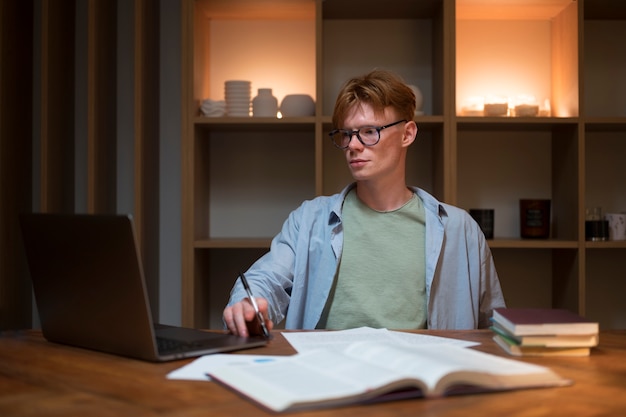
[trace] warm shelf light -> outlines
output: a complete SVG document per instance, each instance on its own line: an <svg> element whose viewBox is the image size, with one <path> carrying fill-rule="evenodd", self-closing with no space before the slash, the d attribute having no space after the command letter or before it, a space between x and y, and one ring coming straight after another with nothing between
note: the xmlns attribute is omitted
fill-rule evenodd
<svg viewBox="0 0 626 417"><path fill-rule="evenodd" d="M280 104L286 94L307 94L315 99L315 21L311 19L297 20L212 20L209 25L210 46L208 50L210 66L205 70L211 75L207 90L203 93L214 99L222 99L225 80L234 79L250 80L253 98L259 88L270 88Z"/></svg>
<svg viewBox="0 0 626 417"><path fill-rule="evenodd" d="M491 20L457 20L457 115L467 115L466 110L476 113L476 109L467 106L468 101L473 101L472 97L481 96L485 98L484 104L500 104L496 106L491 106L483 113L490 116L515 116L515 106L521 104L535 106L537 102L519 101L520 97L552 97L552 79L551 22L546 20L530 21L509 20L505 21ZM508 102L508 110L503 114L502 102ZM525 116L534 111L524 105ZM538 107L535 115L539 114Z"/></svg>
<svg viewBox="0 0 626 417"><path fill-rule="evenodd" d="M487 95L470 97L464 100L461 110L461 115L466 116L506 116L521 117L550 116L551 111L550 104L550 100L546 98L541 107L537 102L536 98L533 95L523 94L512 98L508 97Z"/></svg>

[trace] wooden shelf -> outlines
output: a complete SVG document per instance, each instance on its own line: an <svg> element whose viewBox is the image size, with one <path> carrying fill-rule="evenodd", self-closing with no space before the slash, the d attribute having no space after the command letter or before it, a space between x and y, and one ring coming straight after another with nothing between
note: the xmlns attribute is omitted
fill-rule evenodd
<svg viewBox="0 0 626 417"><path fill-rule="evenodd" d="M573 241L549 239L540 239L500 238L489 240L488 241L490 248L527 249L577 249L579 245L579 241Z"/></svg>
<svg viewBox="0 0 626 417"><path fill-rule="evenodd" d="M585 248L590 249L626 249L626 241L585 241Z"/></svg>
<svg viewBox="0 0 626 417"><path fill-rule="evenodd" d="M584 120L585 127L590 131L609 131L622 132L626 131L626 117L585 117Z"/></svg>
<svg viewBox="0 0 626 417"><path fill-rule="evenodd" d="M456 116L457 123L461 126L466 125L491 125L511 127L516 129L533 128L533 126L541 127L547 125L575 125L579 122L579 118L575 117L484 117L462 116Z"/></svg>
<svg viewBox="0 0 626 417"><path fill-rule="evenodd" d="M457 19L461 19L482 20L486 19L493 20L538 20L551 19L557 15L567 6L571 4L572 0L549 0L535 1L531 2L527 0L508 0L505 2L497 1L475 0L457 0Z"/></svg>
<svg viewBox="0 0 626 417"><path fill-rule="evenodd" d="M257 230L243 220L269 223L278 232L280 222L299 200L337 192L351 179L342 156L327 139L336 92L348 77L382 66L397 71L408 83L417 85L425 96L425 115L415 118L421 132L409 152L407 182L426 189L441 200L465 208L495 207L495 239L489 240L508 304L564 307L603 321L602 326L614 326L626 309L601 303L604 288L616 285L623 273L626 242L585 242L584 237L585 207L602 206L613 211L626 211L626 174L622 173L626 126L626 81L617 75L609 79L602 74L626 72L626 61L620 49L626 41L626 3L616 0L513 0L505 2L474 0L377 1L373 0L304 0L293 2L293 10L279 10L285 2L269 0L263 13L250 1L202 0L187 3L187 21L203 25L201 29L188 28L186 53L196 57L185 65L184 80L189 98L185 158L184 229L184 323L209 327L220 321L221 308L233 283L214 278L230 272L239 255L249 263L269 248L272 234ZM236 16L241 19L314 19L315 41L300 48L305 53L314 47L316 116L295 119L209 118L198 116L198 105L212 77L206 18L225 19ZM523 76L538 76L539 103L549 98L551 117L463 117L459 93L469 91L477 83L466 76L475 69L488 87L500 76L513 76L513 82L504 78L502 86L517 85ZM549 198L552 202L552 232L550 240L519 239L519 198ZM261 159L268 164L249 170L249 180L226 172L223 158L233 162L235 157L250 161ZM253 174L288 162L285 175L261 177ZM215 225L240 224L238 234L224 239L225 229L216 234ZM267 210L268 201L284 200L261 217L254 209ZM229 39L211 34L217 39L227 47ZM477 27L485 30L477 38L472 29ZM469 60L478 55L483 56L478 64ZM535 88L531 81L518 88Z"/></svg>
<svg viewBox="0 0 626 417"><path fill-rule="evenodd" d="M313 125L316 121L316 117L294 117L278 119L278 118L269 118L239 117L210 117L198 116L194 118L194 124L197 126L209 126L234 127L240 129L253 129L257 128L266 129L272 129L293 128L300 125Z"/></svg>
<svg viewBox="0 0 626 417"><path fill-rule="evenodd" d="M322 19L326 20L339 19L353 19L357 20L366 19L378 20L383 19L419 19L432 18L441 14L443 2L440 0L422 0L418 1L388 0L382 3L378 0L360 0L357 7L352 0L333 0L322 6Z"/></svg>
<svg viewBox="0 0 626 417"><path fill-rule="evenodd" d="M228 0L196 0L200 10L208 19L238 20L261 19L267 19L271 20L280 19L296 20L310 18L314 18L315 14L315 2L307 0L265 0L261 2L257 0L240 0L236 1Z"/></svg>

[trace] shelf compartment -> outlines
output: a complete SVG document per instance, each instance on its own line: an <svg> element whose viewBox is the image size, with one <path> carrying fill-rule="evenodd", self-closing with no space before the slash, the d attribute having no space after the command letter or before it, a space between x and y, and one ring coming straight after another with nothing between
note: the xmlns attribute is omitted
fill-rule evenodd
<svg viewBox="0 0 626 417"><path fill-rule="evenodd" d="M623 273L626 269L626 258L624 254L624 246L617 248L609 248L602 250L593 249L586 251L586 289L585 293L586 305L586 315L589 319L596 320L600 323L601 328L606 329L626 328L626 306L623 299L626 292L626 280ZM614 243L612 242L597 242L601 243ZM601 245L592 245L596 248Z"/></svg>
<svg viewBox="0 0 626 417"><path fill-rule="evenodd" d="M573 311L579 311L578 292L579 288L578 275L578 252L576 248L529 248L525 249L509 248L492 248L495 265L498 273L505 298L508 307L524 307L567 308Z"/></svg>
<svg viewBox="0 0 626 417"><path fill-rule="evenodd" d="M277 123L273 124L253 123L196 124L195 142L195 179L194 187L195 239L222 238L269 238L278 233L289 212L298 207L302 201L315 197L315 125L307 123Z"/></svg>
<svg viewBox="0 0 626 417"><path fill-rule="evenodd" d="M626 54L624 54L624 45L626 41L626 17L624 17L624 3L620 2L615 12L622 10L622 18L618 19L613 16L607 18L589 19L585 19L583 64L584 78L584 109L587 116L626 116L626 80L623 75L626 71ZM586 1L585 5L595 2Z"/></svg>
<svg viewBox="0 0 626 417"><path fill-rule="evenodd" d="M536 105L543 106L545 99L549 99L551 114L558 117L571 117L579 115L578 96L578 4L569 0L558 0L547 2L531 2L523 0L512 0L498 5L474 0L458 0L456 4L456 114L463 115L465 107L470 107L479 97L489 102L491 97L514 99L524 96L534 96ZM527 99L521 102L528 105L533 102Z"/></svg>
<svg viewBox="0 0 626 417"><path fill-rule="evenodd" d="M280 104L286 94L307 94L315 99L316 95L316 40L315 25L316 11L315 0L271 0L262 2L246 0L201 0L195 2L194 25L194 71L193 97L196 110L203 99L224 100L224 81L229 80L251 80L251 98L256 96L258 88L270 88Z"/></svg>
<svg viewBox="0 0 626 417"><path fill-rule="evenodd" d="M394 0L382 2L369 0L362 2L356 8L353 2L342 0L322 2L321 57L321 70L323 82L323 90L322 111L325 116L331 114L338 93L342 85L350 78L364 74L376 68L394 70L409 84L416 85L421 91L424 97L424 113L428 115L442 115L444 106L444 59L443 44L444 40L443 17L444 1L438 0L413 2ZM368 45L365 49L354 45Z"/></svg>
<svg viewBox="0 0 626 417"><path fill-rule="evenodd" d="M223 329L222 312L228 301L230 292L240 271L245 271L260 257L267 252L267 248L213 248L209 249L195 249L195 279L196 285L193 294L196 300L195 327L210 329Z"/></svg>
<svg viewBox="0 0 626 417"><path fill-rule="evenodd" d="M626 172L624 168L624 155L626 155L626 124L617 125L595 124L585 126L585 208L602 207L603 213L610 212L626 212Z"/></svg>
<svg viewBox="0 0 626 417"><path fill-rule="evenodd" d="M496 240L501 239L519 238L520 234L519 200L525 198L542 198L551 200L551 238L557 241L578 241L578 235L578 137L578 125L574 123L529 123L508 121L504 123L459 123L457 131L457 205L468 210L472 208L492 208L496 211L494 219Z"/></svg>

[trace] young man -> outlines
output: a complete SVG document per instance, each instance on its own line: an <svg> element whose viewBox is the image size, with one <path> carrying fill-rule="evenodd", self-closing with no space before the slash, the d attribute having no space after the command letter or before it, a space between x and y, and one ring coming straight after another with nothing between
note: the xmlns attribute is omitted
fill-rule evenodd
<svg viewBox="0 0 626 417"><path fill-rule="evenodd" d="M431 328L436 329L467 329L488 327L492 309L505 305L491 253L481 230L464 210L439 202L420 188L406 186L405 175L407 149L415 140L418 130L414 121L415 97L411 89L393 73L378 70L347 82L338 95L332 119L336 129L330 134L334 144L344 152L347 163L355 182L336 195L319 197L305 202L290 214L279 234L273 239L270 250L245 273L269 328L286 318L285 327L289 329L311 329L318 328L341 329L365 326L399 329ZM261 332L253 308L241 284L238 280L223 314L225 325L234 334L245 335Z"/></svg>

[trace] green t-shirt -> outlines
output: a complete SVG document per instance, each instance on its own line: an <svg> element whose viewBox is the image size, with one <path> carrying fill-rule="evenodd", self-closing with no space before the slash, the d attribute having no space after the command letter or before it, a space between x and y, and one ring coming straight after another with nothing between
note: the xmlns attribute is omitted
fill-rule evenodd
<svg viewBox="0 0 626 417"><path fill-rule="evenodd" d="M364 205L357 196L354 189L346 196L343 207L343 220L344 236L343 251L337 275L318 328L343 329L367 326L378 328L403 329L424 328L426 324L425 259L425 211L421 200L415 195L401 208L388 212L378 212Z"/></svg>

